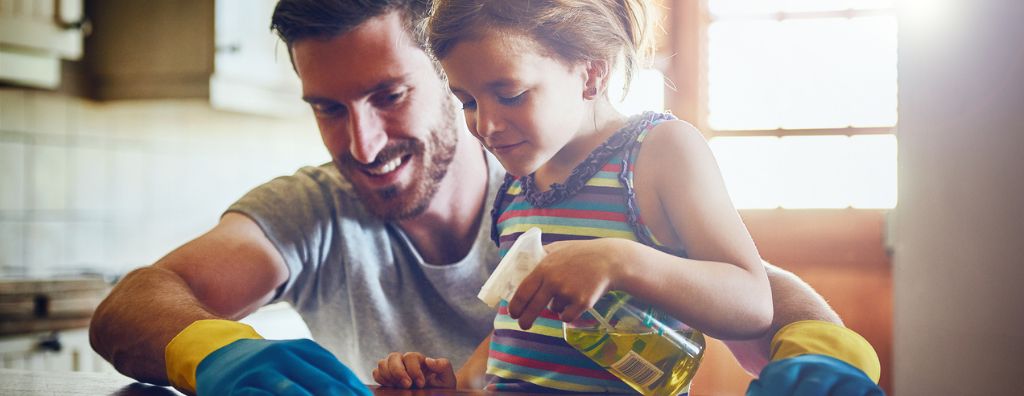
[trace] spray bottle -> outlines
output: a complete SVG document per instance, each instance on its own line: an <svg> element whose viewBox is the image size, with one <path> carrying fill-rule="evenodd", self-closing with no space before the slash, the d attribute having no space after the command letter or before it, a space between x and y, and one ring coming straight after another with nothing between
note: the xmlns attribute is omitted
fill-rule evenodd
<svg viewBox="0 0 1024 396"><path fill-rule="evenodd" d="M705 341L702 333L654 309L651 305L638 300L621 291L610 291L576 320L563 325L564 340L575 348L642 394L647 395L675 395L686 392L703 356ZM495 308L501 299L510 300L518 286L546 254L542 244L541 231L532 227L518 238L481 289L478 298Z"/></svg>

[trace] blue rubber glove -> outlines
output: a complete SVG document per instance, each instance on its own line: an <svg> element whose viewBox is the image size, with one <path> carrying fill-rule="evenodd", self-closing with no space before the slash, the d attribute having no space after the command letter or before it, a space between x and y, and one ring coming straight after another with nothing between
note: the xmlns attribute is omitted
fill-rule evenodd
<svg viewBox="0 0 1024 396"><path fill-rule="evenodd" d="M196 368L196 390L199 395L354 395L372 396L371 391L345 366L333 355L315 342L307 339L285 340L240 339L214 351L205 357Z"/></svg>
<svg viewBox="0 0 1024 396"><path fill-rule="evenodd" d="M770 362L761 372L759 378L751 382L746 394L748 396L884 396L884 392L861 370L845 362L828 356L816 354L806 354Z"/></svg>

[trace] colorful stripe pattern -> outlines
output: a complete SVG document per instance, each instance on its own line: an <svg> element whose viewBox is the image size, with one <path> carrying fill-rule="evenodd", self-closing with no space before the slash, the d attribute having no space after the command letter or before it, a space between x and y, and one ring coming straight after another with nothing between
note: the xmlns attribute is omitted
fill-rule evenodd
<svg viewBox="0 0 1024 396"><path fill-rule="evenodd" d="M640 221L632 186L633 167L641 141L655 125L672 117L658 113L646 113L632 119L626 126L594 151L574 172L566 184L554 186L548 191L534 191L532 176L515 179L509 176L498 194L492 215L494 219L493 235L499 247L499 254L503 257L518 236L533 226L543 230L543 244L566 240L582 240L606 237L624 238L657 247L652 234ZM494 323L495 332L490 345L487 373L489 390L504 391L544 392L635 393L633 389L564 341L562 323L552 311L545 309L529 330L522 330L508 314L507 302L502 301Z"/></svg>

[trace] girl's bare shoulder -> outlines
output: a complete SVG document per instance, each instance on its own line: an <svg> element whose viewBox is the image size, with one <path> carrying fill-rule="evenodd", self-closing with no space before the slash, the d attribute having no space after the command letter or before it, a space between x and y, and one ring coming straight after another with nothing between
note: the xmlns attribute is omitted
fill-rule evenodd
<svg viewBox="0 0 1024 396"><path fill-rule="evenodd" d="M690 157L695 156L699 158L705 153L709 152L708 144L702 133L690 123L680 120L668 120L658 124L648 133L643 142L640 151L640 161L649 162L645 160L671 160L675 163L684 162Z"/></svg>

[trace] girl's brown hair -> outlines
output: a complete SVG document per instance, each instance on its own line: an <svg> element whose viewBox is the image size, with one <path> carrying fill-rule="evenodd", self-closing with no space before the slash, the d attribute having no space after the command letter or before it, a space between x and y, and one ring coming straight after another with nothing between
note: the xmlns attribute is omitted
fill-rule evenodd
<svg viewBox="0 0 1024 396"><path fill-rule="evenodd" d="M443 59L454 46L460 42L473 39L489 30L523 33L544 46L564 61L573 62L597 60L604 60L613 66L621 55L625 76L626 90L641 61L645 60L652 47L648 44L648 6L644 0L435 0L427 28L429 48L436 58Z"/></svg>

